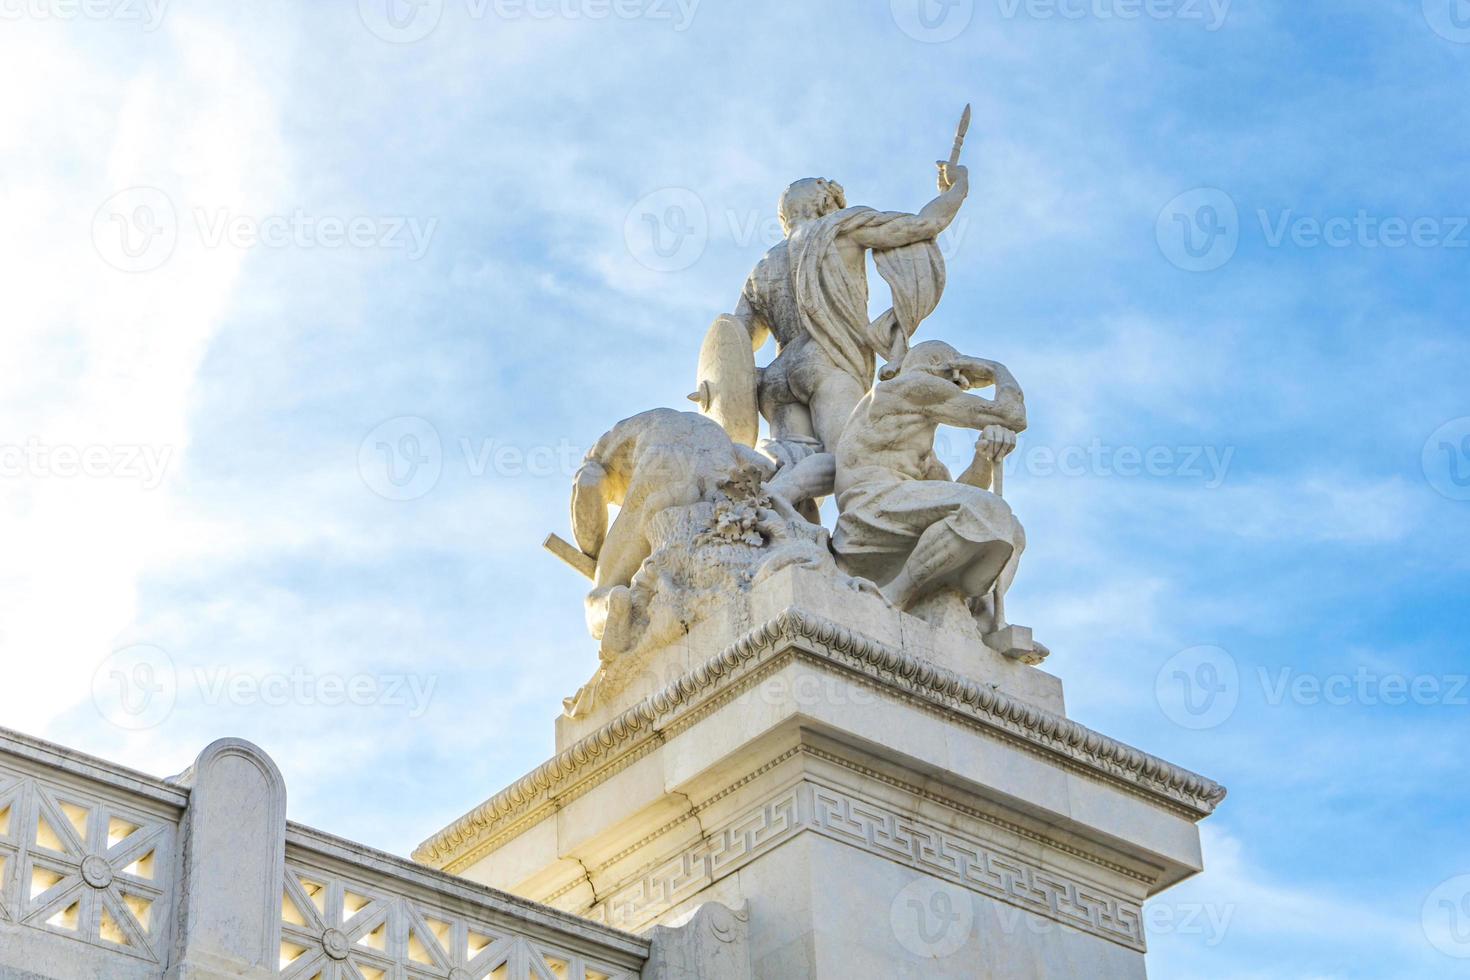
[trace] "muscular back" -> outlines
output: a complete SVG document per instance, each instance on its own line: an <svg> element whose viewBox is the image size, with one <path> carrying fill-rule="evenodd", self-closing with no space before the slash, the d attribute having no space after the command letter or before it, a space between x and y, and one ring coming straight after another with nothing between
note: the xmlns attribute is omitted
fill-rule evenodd
<svg viewBox="0 0 1470 980"><path fill-rule="evenodd" d="M933 444L938 422L915 399L905 397L911 387L900 380L882 383L858 405L842 434L836 450L836 490L839 494L852 486L873 481L949 479L949 473L933 455Z"/></svg>
<svg viewBox="0 0 1470 980"><path fill-rule="evenodd" d="M770 249L750 274L743 291L743 298L752 312L769 327L779 347L784 348L804 334L794 286L788 242L783 241Z"/></svg>

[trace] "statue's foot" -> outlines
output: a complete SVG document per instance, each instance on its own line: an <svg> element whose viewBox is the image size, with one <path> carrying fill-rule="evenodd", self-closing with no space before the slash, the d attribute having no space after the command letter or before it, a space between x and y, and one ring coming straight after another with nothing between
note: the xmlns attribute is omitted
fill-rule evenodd
<svg viewBox="0 0 1470 980"><path fill-rule="evenodd" d="M1047 647L1035 641L1030 628L1012 625L1007 625L1000 629L984 634L983 639L986 645L1010 659L1033 666L1041 664L1051 653Z"/></svg>

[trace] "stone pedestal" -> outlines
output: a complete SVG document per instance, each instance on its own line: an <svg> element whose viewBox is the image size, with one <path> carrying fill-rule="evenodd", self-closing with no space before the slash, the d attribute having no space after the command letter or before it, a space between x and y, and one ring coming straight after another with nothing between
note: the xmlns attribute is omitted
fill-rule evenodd
<svg viewBox="0 0 1470 980"><path fill-rule="evenodd" d="M1143 900L1201 870L1197 824L1225 795L1219 785L1068 721L1057 678L994 653L963 629L931 627L864 593L834 590L831 578L794 567L781 572L653 657L642 675L583 717L558 723L558 756L428 840L414 856L421 862L634 932L685 920L707 901L746 911L751 975L764 978L947 977L1143 978Z"/></svg>

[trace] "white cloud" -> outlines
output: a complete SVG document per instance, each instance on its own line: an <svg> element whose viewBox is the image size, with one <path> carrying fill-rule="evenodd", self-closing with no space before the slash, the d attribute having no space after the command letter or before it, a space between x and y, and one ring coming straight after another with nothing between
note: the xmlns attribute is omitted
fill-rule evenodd
<svg viewBox="0 0 1470 980"><path fill-rule="evenodd" d="M94 215L114 193L138 185L159 186L181 212L193 200L230 200L255 207L265 200L283 160L273 95L251 70L248 41L179 12L159 37L170 55L142 62L94 57L81 32L59 23L13 24L0 37L0 85L10 92L45 90L45 97L5 99L9 120L0 130L0 159L8 177L0 204L9 228L0 241L0 263L12 277L6 300L6 347L20 351L1 441L10 446L32 443L51 453L102 447L111 457L144 446L177 467L188 449L188 401L195 372L235 288L242 257L227 250L208 251L184 232L172 257L155 271L131 274L109 266L93 240ZM28 472L6 479L0 533L7 545L0 554L0 648L10 676L0 706L7 723L35 731L90 687L91 671L134 615L138 580L172 530L170 481L157 488L116 469L107 478L71 477L59 462L26 464Z"/></svg>

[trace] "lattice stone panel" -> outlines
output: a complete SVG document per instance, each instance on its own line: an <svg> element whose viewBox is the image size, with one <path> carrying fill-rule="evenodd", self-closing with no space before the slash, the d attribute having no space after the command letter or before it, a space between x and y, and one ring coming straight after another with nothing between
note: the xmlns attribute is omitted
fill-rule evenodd
<svg viewBox="0 0 1470 980"><path fill-rule="evenodd" d="M564 980L635 980L631 975L484 922L470 903L446 899L441 908L396 894L391 879L351 880L287 862L282 909L281 977L285 980Z"/></svg>
<svg viewBox="0 0 1470 980"><path fill-rule="evenodd" d="M167 948L176 824L123 802L0 767L0 919L161 964Z"/></svg>

